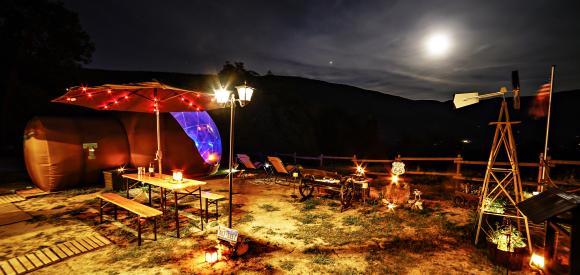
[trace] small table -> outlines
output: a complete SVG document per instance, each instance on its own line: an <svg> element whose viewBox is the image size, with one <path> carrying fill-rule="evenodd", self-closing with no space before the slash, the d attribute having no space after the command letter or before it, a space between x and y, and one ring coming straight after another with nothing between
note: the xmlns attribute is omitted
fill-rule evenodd
<svg viewBox="0 0 580 275"><path fill-rule="evenodd" d="M189 179L184 179L180 182L172 182L172 176L155 173L155 176L132 174L123 174L122 177L127 179L126 185L127 197L129 199L129 180L140 182L148 185L149 201L149 205L151 205L151 186L156 186L160 188L161 200L161 208L165 213L166 203L165 195L167 190L174 193L175 215L176 228L177 238L180 238L179 218L178 207L178 190L180 193L187 192L189 195L195 192L199 192L200 204L200 211L203 211L201 196L201 186L206 185L206 182ZM201 230L203 230L203 215L200 214ZM183 190L188 189L188 192ZM190 188L192 187L198 187L196 188Z"/></svg>

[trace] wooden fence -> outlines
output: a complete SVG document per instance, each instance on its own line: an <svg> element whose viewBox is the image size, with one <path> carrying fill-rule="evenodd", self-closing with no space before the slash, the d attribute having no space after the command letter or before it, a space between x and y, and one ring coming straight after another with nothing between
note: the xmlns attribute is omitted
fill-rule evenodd
<svg viewBox="0 0 580 275"><path fill-rule="evenodd" d="M461 172L465 165L476 166L487 166L488 161L482 161L464 160L460 154L455 157L404 157L399 155L394 159L359 159L356 155L350 156L328 156L322 154L318 156L300 156L295 153L290 154L276 153L272 155L286 157L292 159L294 164L298 164L300 160L316 161L320 167L323 167L325 160L336 160L349 161L356 165L376 163L382 163L387 164L395 161L412 162L450 162L455 165L454 171L433 171L407 170L405 173L409 175L427 175L452 177L453 179L479 182L483 182L483 178L471 177L466 176ZM548 159L548 167L564 166L580 166L580 161L570 160L556 160ZM552 180L556 185L580 187L580 183L576 182L571 182ZM540 160L537 162L519 162L519 166L529 168L540 167ZM383 176L389 175L385 168L384 172L368 171L366 174L370 175ZM528 186L536 186L538 181L526 181L522 180L522 184ZM510 166L509 162L496 162L495 164L499 166Z"/></svg>

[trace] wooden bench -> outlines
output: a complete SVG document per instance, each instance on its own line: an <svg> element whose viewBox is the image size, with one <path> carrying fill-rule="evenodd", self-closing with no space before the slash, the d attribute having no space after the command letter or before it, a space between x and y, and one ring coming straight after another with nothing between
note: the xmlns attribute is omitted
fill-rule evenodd
<svg viewBox="0 0 580 275"><path fill-rule="evenodd" d="M146 219L152 218L154 225L154 240L158 239L157 238L157 217L163 214L160 210L155 209L132 200L126 198L114 193L102 193L97 196L100 200L100 224L103 220L103 210L104 206L103 202L105 201L114 205L114 215L115 221L117 218L117 207L120 207L124 209L137 215L138 231L138 245L141 246L141 219Z"/></svg>
<svg viewBox="0 0 580 275"><path fill-rule="evenodd" d="M205 216L206 224L208 221L209 213L208 209L209 209L208 205L214 204L215 206L216 220L217 220L219 216L218 209L218 202L222 200L225 200L225 196L223 195L212 193L208 191L202 191L201 193L201 197L205 199ZM189 194L195 198L199 195L192 193L192 189L194 188L187 189L189 188L186 188L182 190L184 191L188 194Z"/></svg>

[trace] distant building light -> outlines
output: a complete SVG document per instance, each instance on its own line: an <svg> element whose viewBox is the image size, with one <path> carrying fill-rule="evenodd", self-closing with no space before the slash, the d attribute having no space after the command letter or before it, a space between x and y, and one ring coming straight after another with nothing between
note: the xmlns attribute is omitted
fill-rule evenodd
<svg viewBox="0 0 580 275"><path fill-rule="evenodd" d="M472 141L469 139L462 139L461 142L465 144L470 144Z"/></svg>

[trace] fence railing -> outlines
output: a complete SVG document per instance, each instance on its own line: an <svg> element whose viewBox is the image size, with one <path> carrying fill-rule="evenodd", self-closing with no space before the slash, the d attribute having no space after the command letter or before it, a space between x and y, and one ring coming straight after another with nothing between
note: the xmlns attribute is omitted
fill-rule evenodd
<svg viewBox="0 0 580 275"><path fill-rule="evenodd" d="M487 166L488 161L480 161L466 160L460 155L453 157L404 157L400 155L393 159L359 159L356 155L350 156L329 156L322 154L318 156L301 156L296 153L275 153L274 155L286 157L292 159L295 165L301 160L317 161L320 167L323 167L325 160L338 160L349 161L356 165L375 163L383 163L387 164L396 161L421 162L450 162L455 165L455 171L422 171L418 168L415 170L407 170L405 173L409 175L427 175L453 177L453 179L479 182L483 182L483 178L465 176L463 170L465 165L478 166ZM580 166L580 161L572 160L553 160L548 157L548 165L550 168L558 166ZM541 157L538 162L519 162L519 166L529 168L540 167ZM551 181L558 185L580 187L580 183L555 180ZM368 175L385 176L389 175L385 168L384 172L370 171L367 172ZM537 186L537 181L522 181L522 184L528 186ZM498 166L510 166L510 162L494 162Z"/></svg>

